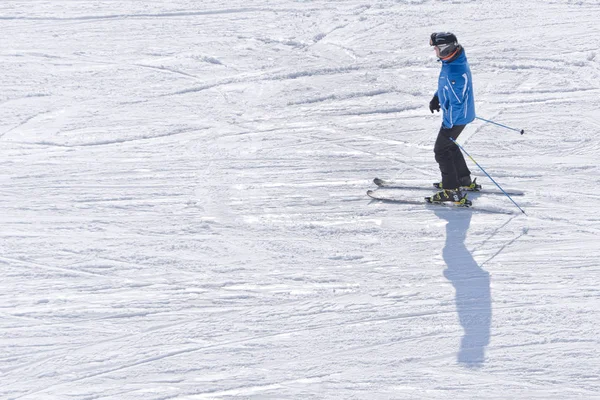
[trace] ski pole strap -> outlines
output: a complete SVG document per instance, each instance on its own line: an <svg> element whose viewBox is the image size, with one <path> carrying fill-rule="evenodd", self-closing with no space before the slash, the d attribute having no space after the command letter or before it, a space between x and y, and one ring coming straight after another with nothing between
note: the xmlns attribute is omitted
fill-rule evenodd
<svg viewBox="0 0 600 400"><path fill-rule="evenodd" d="M492 182L503 192L503 194L507 196L511 201L523 214L527 215L526 213L512 198L480 165L471 156L460 144L458 144L454 138L450 137L449 139L457 145L461 151L462 151L475 163Z"/></svg>
<svg viewBox="0 0 600 400"><path fill-rule="evenodd" d="M522 135L524 134L524 130L522 129L513 128L496 122L476 116L475 118L483 121L497 125L510 130L518 132Z"/></svg>

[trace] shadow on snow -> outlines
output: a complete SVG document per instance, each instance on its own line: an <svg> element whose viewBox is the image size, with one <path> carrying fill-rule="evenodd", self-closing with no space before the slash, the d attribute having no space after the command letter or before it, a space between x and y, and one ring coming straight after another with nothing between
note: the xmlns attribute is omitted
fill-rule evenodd
<svg viewBox="0 0 600 400"><path fill-rule="evenodd" d="M473 368L481 367L485 361L485 348L489 344L491 319L492 315L490 281L489 273L482 269L475 261L465 244L466 235L470 225L472 213L456 213L445 210L436 210L436 216L447 221L446 230L446 239L443 251L443 258L447 267L444 271L445 278L449 280L455 288L456 304L459 320L464 330L457 361L461 364Z"/></svg>

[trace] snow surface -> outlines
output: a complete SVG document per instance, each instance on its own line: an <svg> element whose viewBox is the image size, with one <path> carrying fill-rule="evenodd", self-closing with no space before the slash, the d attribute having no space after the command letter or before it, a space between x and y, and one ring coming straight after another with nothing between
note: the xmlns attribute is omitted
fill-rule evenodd
<svg viewBox="0 0 600 400"><path fill-rule="evenodd" d="M599 1L348 0L344 1L274 0L241 1L141 0L5 0L0 3L0 186L0 399L587 399L600 398L600 207L598 155L600 151L600 54L598 38ZM458 140L502 186L527 192L514 200L528 212L524 216L505 196L473 195L474 202L510 215L375 202L365 195L375 177L431 184L440 176L431 150L441 119L427 110L440 67L428 42L431 31L454 31L468 53L473 73L478 116L527 131L524 135L475 120ZM495 186L469 161L484 188ZM404 193L419 199L424 192Z"/></svg>

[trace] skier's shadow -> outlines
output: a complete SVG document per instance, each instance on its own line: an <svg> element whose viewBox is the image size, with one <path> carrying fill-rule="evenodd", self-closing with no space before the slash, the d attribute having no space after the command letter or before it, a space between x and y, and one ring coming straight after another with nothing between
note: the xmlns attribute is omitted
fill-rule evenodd
<svg viewBox="0 0 600 400"><path fill-rule="evenodd" d="M465 366L475 368L481 367L485 361L485 351L490 339L491 319L492 315L491 302L490 277L488 272L479 267L466 247L465 240L470 225L472 214L469 210L435 210L437 216L448 221L446 228L446 239L443 251L443 258L447 267L444 271L445 278L449 280L455 288L456 304L459 320L464 330L464 335L462 339L457 361Z"/></svg>

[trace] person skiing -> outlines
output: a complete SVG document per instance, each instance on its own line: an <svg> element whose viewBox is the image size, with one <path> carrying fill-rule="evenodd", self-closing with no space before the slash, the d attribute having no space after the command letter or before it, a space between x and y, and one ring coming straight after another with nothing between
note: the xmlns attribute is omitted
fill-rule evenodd
<svg viewBox="0 0 600 400"><path fill-rule="evenodd" d="M467 203L466 195L461 191L461 187L467 189L473 189L477 186L471 179L471 174L460 149L450 138L456 140L467 124L475 119L475 111L471 72L464 49L458 42L456 36L449 32L440 32L431 34L429 46L433 46L437 56L442 65L438 82L438 89L429 104L429 110L433 113L442 109L443 119L434 147L435 159L439 166L442 178L441 184L436 185L443 190L431 197L432 202L453 202L463 204Z"/></svg>

